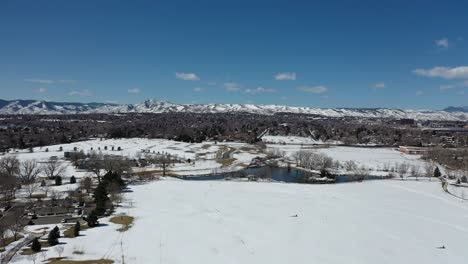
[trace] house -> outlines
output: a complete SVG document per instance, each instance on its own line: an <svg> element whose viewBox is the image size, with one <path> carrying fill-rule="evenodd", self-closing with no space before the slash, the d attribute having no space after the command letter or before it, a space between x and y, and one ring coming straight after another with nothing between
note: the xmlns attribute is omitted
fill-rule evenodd
<svg viewBox="0 0 468 264"><path fill-rule="evenodd" d="M428 152L428 149L419 147L400 146L399 146L399 151L406 154L415 155L422 155Z"/></svg>

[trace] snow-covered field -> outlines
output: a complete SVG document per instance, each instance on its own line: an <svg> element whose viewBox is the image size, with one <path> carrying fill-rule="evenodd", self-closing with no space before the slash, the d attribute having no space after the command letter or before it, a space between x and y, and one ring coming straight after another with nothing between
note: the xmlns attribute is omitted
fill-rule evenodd
<svg viewBox="0 0 468 264"><path fill-rule="evenodd" d="M125 194L126 204L117 210L121 213L125 213L136 217L134 226L124 233L114 231L119 227L105 221L108 225L83 231L82 236L72 239L63 238L64 255L74 259L90 259L109 258L120 264L123 255L126 263L256 263L294 263L298 264L321 263L425 263L465 263L468 258L468 204L443 192L439 182L388 180L329 185L312 185L269 183L248 183L215 181L203 182L163 180L142 185L131 186L132 192ZM27 257L18 255L14 259L14 263L30 263ZM57 257L57 252L49 248L46 252L48 257ZM84 251L82 255L72 254L74 250ZM437 249L443 245L446 249Z"/></svg>
<svg viewBox="0 0 468 264"><path fill-rule="evenodd" d="M187 143L162 139L130 138L132 139L105 139L101 140L97 139L66 144L55 145L51 146L34 148L32 154L25 150L19 151L16 155L20 160L31 159L35 159L39 161L45 161L54 155L62 159L65 151L74 151L75 147L79 151L83 150L86 154L92 150L104 154L119 155L133 159L142 151L160 153L167 153L176 156L185 161L190 159L193 163L178 163L168 169L172 172L181 175L208 174L218 170L237 170L249 164L252 158L263 154L252 151L246 151L240 150L244 147L253 147L245 143L225 142L216 143L214 142L192 143ZM233 156L234 160L233 164L223 167L220 163L216 161L216 155L221 148L234 148ZM85 176L86 172L75 170L72 166L68 166L66 175L74 175L78 178ZM117 150L120 146L121 150Z"/></svg>
<svg viewBox="0 0 468 264"><path fill-rule="evenodd" d="M338 141L327 141L325 142L321 140L316 140L310 137L290 136L280 136L266 135L261 138L263 142L271 144L282 144L303 145L318 145L331 144L329 145L343 144L342 142Z"/></svg>

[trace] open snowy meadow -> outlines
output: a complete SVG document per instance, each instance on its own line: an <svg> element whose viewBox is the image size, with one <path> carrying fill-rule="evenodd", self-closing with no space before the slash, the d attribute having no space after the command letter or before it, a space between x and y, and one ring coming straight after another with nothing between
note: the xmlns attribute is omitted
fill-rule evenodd
<svg viewBox="0 0 468 264"><path fill-rule="evenodd" d="M312 185L273 183L253 183L214 181L199 182L175 180L163 180L130 187L131 191L125 194L125 201L117 212L136 217L133 225L127 232L117 232L119 226L103 220L103 226L83 231L80 237L71 239L63 238L64 255L76 260L111 259L118 263L178 263L359 263L465 263L468 257L466 246L468 239L468 204L443 192L439 182L386 180L328 185ZM31 263L27 256L16 255L13 263ZM46 249L46 257L59 257L53 249ZM38 229L42 226L31 226L31 230ZM82 254L72 254L79 249Z"/></svg>
<svg viewBox="0 0 468 264"><path fill-rule="evenodd" d="M444 192L441 182L435 179L403 180L397 179L321 185L267 182L205 181L187 181L161 176L161 180L139 184L130 184L113 216L100 219L101 226L83 230L77 238L60 238L61 245L44 249L36 256L35 263L47 263L48 259L62 256L69 260L92 260L105 259L120 263L270 263L393 263L465 263L468 258L468 206L464 189L448 186L450 193ZM96 139L79 142L18 151L7 155L14 155L21 161L33 159L43 163L55 156L65 167L64 182L73 174L78 179L92 174L74 167L70 162L63 159L64 151L100 151L104 154L120 155L133 159L144 153L170 153L183 161L170 167L169 172L174 175L199 175L245 168L256 156L265 157L270 152L282 152L283 156L293 162L296 151L307 150L325 154L339 162L353 161L359 166L366 166L373 175L386 175L383 166L405 163L422 168L425 163L419 156L404 154L393 148L371 148L332 146L307 142L298 137L292 138L294 143L284 144L281 138L269 136L270 143L264 148L244 143L220 142L187 143L158 139ZM122 227L109 221L116 215L127 215L135 218L130 228L123 232L116 230ZM52 229L55 225L27 225L25 235ZM51 186L52 190L64 192L78 188L78 184L66 184L59 186ZM31 256L15 254L12 263L32 263ZM135 171L156 171L156 167L134 167ZM17 199L26 199L27 194L20 190ZM59 223L62 232L70 227Z"/></svg>

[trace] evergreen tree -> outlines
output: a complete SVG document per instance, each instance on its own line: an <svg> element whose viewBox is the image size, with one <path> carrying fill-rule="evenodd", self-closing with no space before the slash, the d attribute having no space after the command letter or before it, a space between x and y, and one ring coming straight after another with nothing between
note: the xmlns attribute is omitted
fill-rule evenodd
<svg viewBox="0 0 468 264"><path fill-rule="evenodd" d="M76 183L76 179L74 175L72 175L70 179L70 184L75 184Z"/></svg>
<svg viewBox="0 0 468 264"><path fill-rule="evenodd" d="M98 224L97 223L98 218L96 213L94 209L88 216L86 219L87 223L89 227L94 227Z"/></svg>
<svg viewBox="0 0 468 264"><path fill-rule="evenodd" d="M98 215L103 215L106 209L106 205L109 199L106 185L107 186L106 182L102 181L103 182L99 183L94 193L94 197L96 205L95 212Z"/></svg>
<svg viewBox="0 0 468 264"><path fill-rule="evenodd" d="M438 177L437 178L441 176L441 173L439 168L437 166L434 171L434 177Z"/></svg>
<svg viewBox="0 0 468 264"><path fill-rule="evenodd" d="M58 186L62 185L62 177L60 176L56 176L55 179L55 185Z"/></svg>
<svg viewBox="0 0 468 264"><path fill-rule="evenodd" d="M31 246L31 250L35 252L40 252L41 250L41 245L39 241L38 242L38 238L34 238L34 239Z"/></svg>
<svg viewBox="0 0 468 264"><path fill-rule="evenodd" d="M59 226L55 226L53 230L52 230L54 233L56 238L60 238L61 237L59 228L57 227Z"/></svg>
<svg viewBox="0 0 468 264"><path fill-rule="evenodd" d="M75 237L79 236L79 231L80 233L81 227L79 221L77 221L74 227L74 235Z"/></svg>
<svg viewBox="0 0 468 264"><path fill-rule="evenodd" d="M47 241L50 246L54 246L58 244L59 243L58 239L60 236L60 232L57 226L49 232Z"/></svg>

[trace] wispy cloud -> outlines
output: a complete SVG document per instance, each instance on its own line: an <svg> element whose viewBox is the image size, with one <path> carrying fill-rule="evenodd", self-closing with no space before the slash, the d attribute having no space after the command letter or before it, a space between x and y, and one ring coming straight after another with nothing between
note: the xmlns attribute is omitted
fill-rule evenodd
<svg viewBox="0 0 468 264"><path fill-rule="evenodd" d="M447 79L468 79L468 66L461 66L459 67L452 67L454 68L446 67L435 67L431 69L419 69L413 70L413 73L421 76L430 77L437 77Z"/></svg>
<svg viewBox="0 0 468 264"><path fill-rule="evenodd" d="M197 87L193 88L193 91L196 92L201 92L205 91L205 89L200 87Z"/></svg>
<svg viewBox="0 0 468 264"><path fill-rule="evenodd" d="M441 91L445 91L451 89L463 87L468 87L468 80L467 80L465 81L464 81L460 83L451 84L445 85L441 85L440 88Z"/></svg>
<svg viewBox="0 0 468 264"><path fill-rule="evenodd" d="M416 96L421 96L425 93L421 90L418 90L416 93Z"/></svg>
<svg viewBox="0 0 468 264"><path fill-rule="evenodd" d="M84 90L74 90L69 92L68 95L71 96L72 96L89 97L93 95L92 92L86 89Z"/></svg>
<svg viewBox="0 0 468 264"><path fill-rule="evenodd" d="M297 89L304 92L316 94L323 94L328 92L328 88L324 86L300 86L302 87L298 87Z"/></svg>
<svg viewBox="0 0 468 264"><path fill-rule="evenodd" d="M465 93L465 91L463 90L459 91L456 93L459 95L464 95Z"/></svg>
<svg viewBox="0 0 468 264"><path fill-rule="evenodd" d="M26 79L23 81L35 83L46 84L51 84L55 82L53 80L43 79Z"/></svg>
<svg viewBox="0 0 468 264"><path fill-rule="evenodd" d="M39 88L34 90L34 92L41 93L45 93L49 90L47 88L41 87Z"/></svg>
<svg viewBox="0 0 468 264"><path fill-rule="evenodd" d="M141 90L140 88L130 88L132 89L128 89L128 93L133 94L138 94L142 91Z"/></svg>
<svg viewBox="0 0 468 264"><path fill-rule="evenodd" d="M275 79L278 80L296 80L296 73L294 72L281 72L283 73L279 73L275 75Z"/></svg>
<svg viewBox="0 0 468 264"><path fill-rule="evenodd" d="M176 72L175 75L177 79L185 80L189 81L193 81L200 80L200 78L194 73L182 73Z"/></svg>
<svg viewBox="0 0 468 264"><path fill-rule="evenodd" d="M75 80L64 80L66 79L60 80L42 79L24 79L24 81L28 82L44 84L64 83L74 83L77 81Z"/></svg>
<svg viewBox="0 0 468 264"><path fill-rule="evenodd" d="M59 80L56 82L63 83L76 83L76 80Z"/></svg>
<svg viewBox="0 0 468 264"><path fill-rule="evenodd" d="M385 88L385 84L384 82L380 82L375 84L371 87L375 90L383 89Z"/></svg>
<svg viewBox="0 0 468 264"><path fill-rule="evenodd" d="M441 38L443 39L439 39L434 41L435 45L439 48L447 49L449 46L449 40L446 38Z"/></svg>
<svg viewBox="0 0 468 264"><path fill-rule="evenodd" d="M240 90L241 87L240 84L233 82L223 83L224 88L228 91L236 91Z"/></svg>
<svg viewBox="0 0 468 264"><path fill-rule="evenodd" d="M244 90L244 93L248 94L252 94L252 95L256 94L265 93L276 93L276 91L275 89L260 87L259 87L252 89L248 89Z"/></svg>

